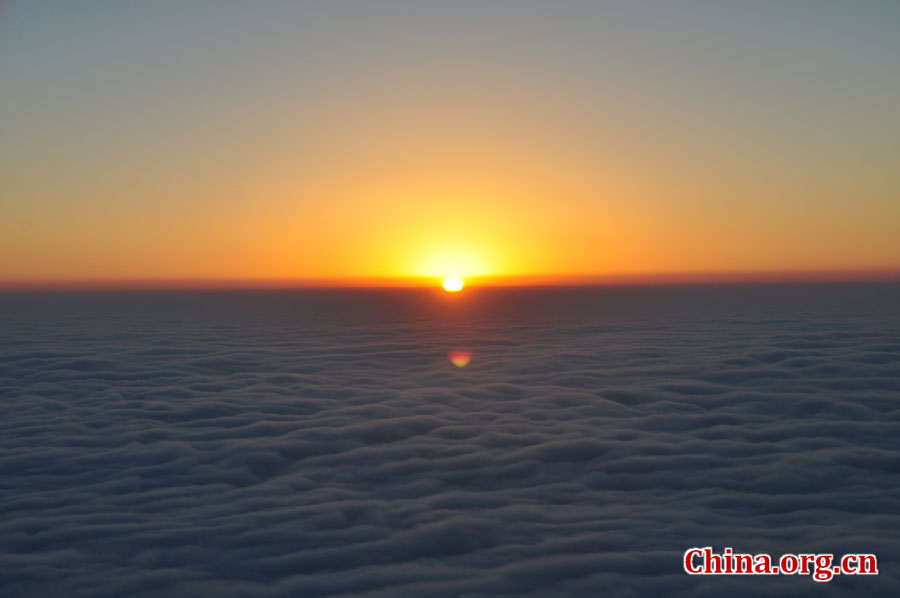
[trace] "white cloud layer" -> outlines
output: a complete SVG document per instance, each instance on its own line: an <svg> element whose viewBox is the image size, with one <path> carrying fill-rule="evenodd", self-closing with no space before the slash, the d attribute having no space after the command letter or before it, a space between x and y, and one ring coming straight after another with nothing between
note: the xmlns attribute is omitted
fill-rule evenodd
<svg viewBox="0 0 900 598"><path fill-rule="evenodd" d="M426 292L0 294L0 594L14 596L597 596L900 595L895 564L900 561L900 288L896 285L815 285L768 287L470 291L453 304ZM879 556L879 577L838 577L826 585L805 577L738 578L686 576L680 562L685 548L711 545L746 552L870 552ZM456 368L446 357L454 349L474 352L468 367Z"/></svg>

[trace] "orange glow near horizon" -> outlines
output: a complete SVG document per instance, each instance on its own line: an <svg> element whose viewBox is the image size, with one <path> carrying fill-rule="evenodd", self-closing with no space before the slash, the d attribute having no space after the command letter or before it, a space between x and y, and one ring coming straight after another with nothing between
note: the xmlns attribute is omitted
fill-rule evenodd
<svg viewBox="0 0 900 598"><path fill-rule="evenodd" d="M557 167L535 157L510 170L509 179L451 184L448 173L434 172L432 191L425 182L359 177L347 188L335 180L310 182L307 191L286 182L262 186L257 194L271 199L251 207L239 201L206 211L191 203L166 209L183 214L177 220L167 211L146 210L151 200L68 225L62 221L64 213L50 215L51 223L34 223L29 230L14 230L15 216L0 223L0 283L119 281L304 281L316 286L371 284L382 286L424 285L456 275L479 282L596 280L728 274L752 278L757 273L850 272L897 271L898 265L883 229L890 228L891 218L880 219L877 225L845 231L840 243L826 243L813 218L797 220L797 225L772 232L770 222L752 222L753 216L711 226L673 200L648 211L640 198L660 193L616 183L612 177L594 190L550 170ZM295 206L290 198L308 193L324 198L315 205ZM407 168L399 155L397 166L377 161L381 172ZM485 162L503 163L505 153L500 148L496 156L483 155ZM460 182L472 175L458 172ZM591 196L607 198L594 203Z"/></svg>
<svg viewBox="0 0 900 598"><path fill-rule="evenodd" d="M900 269L880 270L829 271L776 271L641 273L610 275L576 275L492 276L476 277L471 284L478 287L564 286L608 286L734 284L794 282L835 282L900 281ZM203 289L216 290L243 289L388 288L431 288L442 285L442 280L434 277L384 277L380 278L329 278L311 279L289 278L215 278L73 279L34 279L0 280L0 290L180 290Z"/></svg>

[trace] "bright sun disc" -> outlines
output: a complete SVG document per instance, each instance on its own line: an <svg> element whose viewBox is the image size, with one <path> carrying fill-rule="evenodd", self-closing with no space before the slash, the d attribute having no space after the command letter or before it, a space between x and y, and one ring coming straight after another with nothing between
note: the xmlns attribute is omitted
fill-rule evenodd
<svg viewBox="0 0 900 598"><path fill-rule="evenodd" d="M463 281L459 278L455 276L446 278L443 282L443 286L446 291L451 292L456 292L460 291L463 287Z"/></svg>

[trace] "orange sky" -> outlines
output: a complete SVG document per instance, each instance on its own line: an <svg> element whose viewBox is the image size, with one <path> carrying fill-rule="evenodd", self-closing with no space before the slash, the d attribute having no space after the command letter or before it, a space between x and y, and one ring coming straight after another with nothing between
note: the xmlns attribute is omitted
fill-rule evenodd
<svg viewBox="0 0 900 598"><path fill-rule="evenodd" d="M361 7L282 7L214 17L186 6L180 16L137 6L72 20L15 2L6 12L0 56L0 283L157 280L288 280L324 283L434 279L453 274L490 280L614 280L702 276L706 273L896 272L900 267L900 173L898 159L900 80L895 75L897 37L877 19L807 23L809 15L783 8L776 28L756 31L753 19L695 7L673 16L660 9L567 8L548 20L533 7L505 15L475 6L374 14ZM144 27L132 37L115 34L138 21ZM820 28L836 28L829 40L820 35ZM764 32L773 51L758 46Z"/></svg>

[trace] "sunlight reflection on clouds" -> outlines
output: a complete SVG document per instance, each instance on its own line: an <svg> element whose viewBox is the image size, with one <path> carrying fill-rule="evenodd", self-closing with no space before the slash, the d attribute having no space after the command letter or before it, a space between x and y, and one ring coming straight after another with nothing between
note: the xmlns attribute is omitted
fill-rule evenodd
<svg viewBox="0 0 900 598"><path fill-rule="evenodd" d="M455 351L451 351L448 355L450 360L455 366L459 368L463 368L469 364L473 356L472 352L463 350L457 350Z"/></svg>

